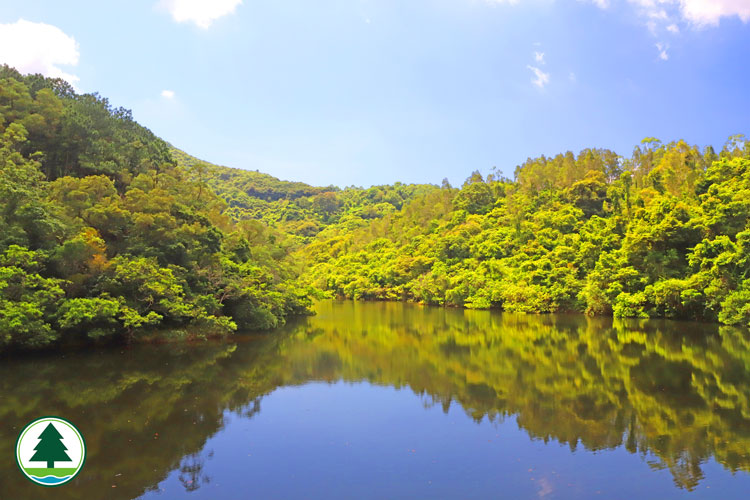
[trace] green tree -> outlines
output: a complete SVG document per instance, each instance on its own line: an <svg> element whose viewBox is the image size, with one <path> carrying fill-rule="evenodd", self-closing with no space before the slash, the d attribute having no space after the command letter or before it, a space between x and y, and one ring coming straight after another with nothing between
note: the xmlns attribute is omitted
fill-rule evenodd
<svg viewBox="0 0 750 500"><path fill-rule="evenodd" d="M46 427L39 436L40 441L34 449L35 453L29 461L39 461L47 463L47 468L54 468L54 462L59 461L72 461L66 452L67 449L62 441L62 436L51 422Z"/></svg>

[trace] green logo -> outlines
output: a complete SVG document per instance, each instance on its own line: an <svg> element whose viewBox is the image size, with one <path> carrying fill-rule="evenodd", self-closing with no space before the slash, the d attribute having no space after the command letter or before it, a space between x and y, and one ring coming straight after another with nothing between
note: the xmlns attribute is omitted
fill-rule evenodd
<svg viewBox="0 0 750 500"><path fill-rule="evenodd" d="M31 422L20 432L16 446L16 460L19 467L26 477L32 481L43 486L59 486L73 479L80 471L84 464L86 456L86 446L83 437L78 429L71 423L59 417L42 417Z"/></svg>

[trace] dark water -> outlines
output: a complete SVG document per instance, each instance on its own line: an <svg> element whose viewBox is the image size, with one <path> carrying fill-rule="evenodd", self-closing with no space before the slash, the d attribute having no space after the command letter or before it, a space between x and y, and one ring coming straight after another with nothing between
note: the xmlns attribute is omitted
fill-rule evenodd
<svg viewBox="0 0 750 500"><path fill-rule="evenodd" d="M659 322L618 322L574 316L524 316L379 303L362 304L320 303L318 315L289 326L283 332L260 336L236 336L231 343L151 346L0 361L0 497L4 499L173 499L214 499L557 498L749 498L750 486L750 336L741 330L689 323ZM75 422L89 445L86 466L72 482L57 488L44 488L27 481L15 467L14 446L18 432L30 419L55 414Z"/></svg>

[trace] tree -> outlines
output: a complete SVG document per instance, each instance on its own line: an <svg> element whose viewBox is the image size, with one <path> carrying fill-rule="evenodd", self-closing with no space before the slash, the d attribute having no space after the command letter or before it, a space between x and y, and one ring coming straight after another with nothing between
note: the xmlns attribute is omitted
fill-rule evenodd
<svg viewBox="0 0 750 500"><path fill-rule="evenodd" d="M484 180L481 174L476 170L466 181L462 189L456 196L453 202L456 209L462 209L472 214L483 214L490 210L495 200L491 188Z"/></svg>
<svg viewBox="0 0 750 500"><path fill-rule="evenodd" d="M62 436L57 430L53 424L49 423L47 427L42 432L39 437L40 441L34 449L36 452L29 461L39 461L47 463L47 468L54 468L54 462L59 461L72 461L66 452L67 449L62 442Z"/></svg>

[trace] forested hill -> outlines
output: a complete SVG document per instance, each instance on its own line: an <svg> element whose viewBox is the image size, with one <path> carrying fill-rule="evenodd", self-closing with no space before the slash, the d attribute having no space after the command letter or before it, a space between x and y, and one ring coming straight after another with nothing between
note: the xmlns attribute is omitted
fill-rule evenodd
<svg viewBox="0 0 750 500"><path fill-rule="evenodd" d="M284 181L260 172L219 166L197 159L178 149L172 148L172 156L194 182L213 191L229 204L226 213L236 221L247 220L259 220L288 235L298 246L308 243L326 228L333 225L350 230L366 226L369 222L400 210L405 204L416 197L435 190L437 186L425 184L405 184L399 183L363 188L354 186L341 189L335 186L315 187L304 183Z"/></svg>
<svg viewBox="0 0 750 500"><path fill-rule="evenodd" d="M283 323L287 316L306 313L310 302L307 292L299 286L298 267L289 257L290 239L257 220L233 220L224 201L205 185L190 180L188 172L176 163L168 144L134 121L129 111L111 106L107 100L95 94L79 95L64 81L35 75L23 76L9 67L0 67L0 348L33 348L86 339L130 339L168 332L184 336L224 335L240 328L271 328Z"/></svg>
<svg viewBox="0 0 750 500"><path fill-rule="evenodd" d="M188 171L197 182L203 182L220 191L227 197L244 195L249 198L255 198L268 202L278 201L284 199L295 200L302 197L309 197L328 192L335 192L340 190L335 186L317 187L300 182L285 181L261 172L221 166L196 158L185 152L172 146L170 150L174 160Z"/></svg>
<svg viewBox="0 0 750 500"><path fill-rule="evenodd" d="M271 329L283 323L288 316L308 313L312 294L376 300L414 300L422 303L536 313L566 311L633 317L674 317L750 325L750 143L740 136L731 138L721 151L647 139L627 159L607 150L594 149L529 160L515 170L515 180L474 172L460 188L426 184L336 188L284 181L260 172L216 166L177 150L134 121L129 111L113 107L98 94L78 94L65 81L20 73L0 66L0 349L45 347L71 341L165 337L226 335L238 329Z"/></svg>
<svg viewBox="0 0 750 500"><path fill-rule="evenodd" d="M411 200L403 209L354 231L333 226L303 250L308 265L307 280L334 296L375 300L411 300L425 303L535 313L574 311L622 317L664 317L718 321L729 324L750 326L750 142L736 135L718 153L711 147L701 149L681 141L667 144L648 138L627 159L607 150L588 150L529 160L515 170L515 180L475 173L458 190L447 185Z"/></svg>

